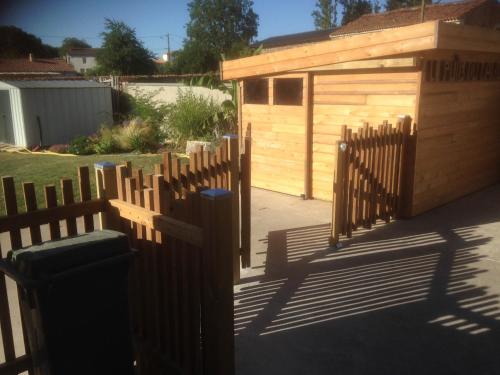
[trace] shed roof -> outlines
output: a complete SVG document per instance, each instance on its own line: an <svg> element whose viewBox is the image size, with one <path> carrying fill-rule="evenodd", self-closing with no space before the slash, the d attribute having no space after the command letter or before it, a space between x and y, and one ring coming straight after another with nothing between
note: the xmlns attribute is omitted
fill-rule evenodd
<svg viewBox="0 0 500 375"><path fill-rule="evenodd" d="M404 8L380 13L366 14L333 31L330 37L336 37L358 33L400 27L420 23L421 6L416 7ZM457 21L463 19L467 14L488 3L496 5L496 0L470 0L466 1L426 5L424 15L424 21L442 20L445 21Z"/></svg>
<svg viewBox="0 0 500 375"><path fill-rule="evenodd" d="M223 62L221 71L222 79L239 79L247 77L267 75L346 62L382 58L415 56L424 51L437 50L453 50L473 52L483 52L500 54L500 31L472 26L457 25L440 21L431 21L423 23L401 27L397 33L392 30L382 30L352 35L328 41L271 52L264 54Z"/></svg>
<svg viewBox="0 0 500 375"><path fill-rule="evenodd" d="M0 87L2 86L8 88L110 88L110 86L92 81L78 80L79 81L73 80L20 80L10 81L4 80L6 81L0 81Z"/></svg>

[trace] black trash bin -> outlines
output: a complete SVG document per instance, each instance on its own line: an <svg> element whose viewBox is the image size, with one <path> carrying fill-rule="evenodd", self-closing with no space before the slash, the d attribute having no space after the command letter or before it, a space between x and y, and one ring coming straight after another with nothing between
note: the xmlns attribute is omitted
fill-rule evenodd
<svg viewBox="0 0 500 375"><path fill-rule="evenodd" d="M59 375L134 374L133 357L128 304L128 276L132 252L125 234L104 230L42 244L10 252L7 260L2 262L2 267L21 287L21 307L25 318L28 337L36 375Z"/></svg>

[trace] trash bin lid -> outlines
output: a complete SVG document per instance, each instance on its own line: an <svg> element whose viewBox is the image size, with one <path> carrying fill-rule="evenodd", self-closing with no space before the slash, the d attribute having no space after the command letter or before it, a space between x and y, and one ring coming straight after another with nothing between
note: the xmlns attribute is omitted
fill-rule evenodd
<svg viewBox="0 0 500 375"><path fill-rule="evenodd" d="M45 279L51 275L55 274L112 257L131 252L127 236L119 232L108 230L102 230L62 239L49 241L39 245L36 245L9 252L8 257L11 263L17 270L21 274L33 280Z"/></svg>

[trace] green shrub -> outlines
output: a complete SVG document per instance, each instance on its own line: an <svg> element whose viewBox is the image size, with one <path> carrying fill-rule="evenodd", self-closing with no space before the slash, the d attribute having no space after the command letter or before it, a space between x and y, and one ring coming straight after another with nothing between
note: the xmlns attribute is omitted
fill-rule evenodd
<svg viewBox="0 0 500 375"><path fill-rule="evenodd" d="M117 140L117 134L116 127L112 128L113 127L102 126L97 134L94 146L94 149L97 154L110 154L115 153L121 151Z"/></svg>
<svg viewBox="0 0 500 375"><path fill-rule="evenodd" d="M158 103L153 100L153 98L158 92L145 93L139 90L134 95L129 97L129 106L128 117L131 119L136 118L140 118L150 124L158 125L164 122L169 109L167 105Z"/></svg>
<svg viewBox="0 0 500 375"><path fill-rule="evenodd" d="M80 155L88 155L94 153L94 149L92 140L88 137L84 136L78 136L71 141L68 148L68 152L73 154Z"/></svg>
<svg viewBox="0 0 500 375"><path fill-rule="evenodd" d="M176 103L171 105L166 117L167 120L165 129L166 135L172 139L178 144L184 143L188 140L193 139L197 140L212 141L219 138L228 131L228 124L224 119L222 106L213 100L202 95L196 95L190 90L179 90Z"/></svg>
<svg viewBox="0 0 500 375"><path fill-rule="evenodd" d="M159 132L157 127L138 118L125 123L118 128L117 140L119 148L125 151L131 151L143 153L148 152L154 152L159 148L158 135Z"/></svg>

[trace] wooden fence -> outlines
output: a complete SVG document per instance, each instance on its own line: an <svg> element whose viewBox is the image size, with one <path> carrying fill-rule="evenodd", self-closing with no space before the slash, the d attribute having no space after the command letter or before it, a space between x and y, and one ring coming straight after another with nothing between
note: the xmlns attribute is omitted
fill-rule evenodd
<svg viewBox="0 0 500 375"><path fill-rule="evenodd" d="M250 145L240 156L236 137L229 137L212 153L200 150L190 155L190 162L186 163L169 153L164 154L163 163L155 166L155 174L144 175L141 169L133 169L131 163L117 166L110 163L96 164L97 199L91 197L89 167L79 167L80 202L76 202L73 193L73 180L61 179L62 206L57 206L56 186L45 186L45 208L39 208L36 201L35 186L31 183L23 183L26 213L18 214L14 182L11 176L2 179L7 215L0 218L0 233L7 232L13 249L94 230L94 214L99 214L100 227L123 231L128 235L132 246L139 250L130 278L131 309L137 366L140 374L180 373L187 374L234 374L233 309L233 283L239 279L240 257L241 252L243 265L249 265L249 204L249 172L244 169L250 165ZM0 324L5 362L0 365L0 374L18 374L31 369L31 358L24 330L16 333L16 327L23 327L22 320L13 325L13 311L17 310L17 295L7 295L6 276L0 273ZM15 338L22 338L23 348L15 347ZM239 207L240 189L241 193L241 213ZM242 236L240 248L240 220Z"/></svg>
<svg viewBox="0 0 500 375"><path fill-rule="evenodd" d="M415 146L416 132L411 132L412 117L407 116L400 119L395 127L386 122L376 129L366 124L355 133L344 125L342 129L341 138L336 147L336 157L337 163L334 175L334 192L332 214L332 226L331 245L336 245L341 234L351 238L353 231L360 227L370 228L379 219L389 222L391 218L407 216L407 211L410 204L409 187L411 183Z"/></svg>

